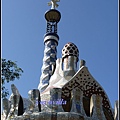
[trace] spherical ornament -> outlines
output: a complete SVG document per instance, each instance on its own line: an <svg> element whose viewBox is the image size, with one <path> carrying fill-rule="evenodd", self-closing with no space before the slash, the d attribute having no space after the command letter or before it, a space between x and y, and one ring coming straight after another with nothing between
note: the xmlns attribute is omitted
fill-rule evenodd
<svg viewBox="0 0 120 120"><path fill-rule="evenodd" d="M61 14L58 10L54 9L51 9L45 13L45 19L49 22L57 22L58 23L59 22L61 18Z"/></svg>
<svg viewBox="0 0 120 120"><path fill-rule="evenodd" d="M77 58L77 62L79 58L79 51L77 47L74 43L68 42L70 43L68 43L63 47L62 52L62 58L64 58L68 56L76 56Z"/></svg>

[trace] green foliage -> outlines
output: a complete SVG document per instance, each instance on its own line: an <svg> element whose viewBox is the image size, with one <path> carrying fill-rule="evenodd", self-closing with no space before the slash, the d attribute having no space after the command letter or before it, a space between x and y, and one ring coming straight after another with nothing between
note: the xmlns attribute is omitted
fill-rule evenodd
<svg viewBox="0 0 120 120"><path fill-rule="evenodd" d="M8 89L5 88L5 83L9 83L10 81L14 81L15 79L19 79L21 75L22 72L23 74L23 70L17 66L16 62L14 62L10 60L2 59L2 69L1 70L2 74L2 78L1 82L2 86L1 88L2 92L2 96L0 97L5 98L9 95L9 93Z"/></svg>

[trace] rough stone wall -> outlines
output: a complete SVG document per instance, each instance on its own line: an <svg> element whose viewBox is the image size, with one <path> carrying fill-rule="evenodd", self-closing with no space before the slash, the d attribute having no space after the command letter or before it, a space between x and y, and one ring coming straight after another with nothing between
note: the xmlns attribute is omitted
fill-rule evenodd
<svg viewBox="0 0 120 120"><path fill-rule="evenodd" d="M38 89L34 89L29 91L28 93L29 99L28 97L27 102L24 102L24 98L22 98L22 97L15 86L16 85L12 85L12 92L13 92L10 98L10 102L9 100L3 100L4 108L4 110L2 116L2 120L118 120L118 102L116 102L115 107L114 118L112 117L113 113L108 111L112 109L111 108L107 97L103 90L90 74L87 68L83 66L82 66L78 72L68 81L66 81L62 88L52 88L47 90L50 92L44 92L46 93L40 95L40 93ZM108 107L104 108L106 104ZM61 76L60 79L63 77L65 76ZM92 88L94 88L93 90L92 92ZM24 110L21 109L24 108ZM63 100L62 102L60 101Z"/></svg>
<svg viewBox="0 0 120 120"><path fill-rule="evenodd" d="M41 106L41 111L39 111L39 107L37 105L34 109L34 105L32 109L33 110L27 110L23 115L19 115L18 117L18 109L20 108L15 109L15 114L12 116L7 118L2 118L2 120L112 120L114 119L108 117L108 119L106 119L106 115L105 117L102 105L102 97L98 95L92 95L90 101L90 106L88 106L90 114L90 116L87 116L85 110L84 111L83 100L83 96L82 91L80 91L76 89L77 90L73 90L73 94L71 95L72 99L70 112L65 112L62 104L58 105L58 104L45 105ZM49 101L48 100L52 101L59 100L57 99L61 98L61 89L55 88L51 90L50 95L43 96L43 100ZM113 120L117 120L119 119L115 116L116 118ZM13 100L12 98L13 102L15 102L14 99ZM13 95L12 97L14 98ZM32 91L31 93L33 93ZM79 104L79 108L78 106ZM46 105L46 109L45 107ZM14 108L14 105L13 106Z"/></svg>

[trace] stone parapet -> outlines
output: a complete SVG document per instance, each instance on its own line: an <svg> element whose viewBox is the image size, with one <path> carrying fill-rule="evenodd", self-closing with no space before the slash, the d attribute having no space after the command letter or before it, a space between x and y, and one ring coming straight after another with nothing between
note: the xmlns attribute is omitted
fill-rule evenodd
<svg viewBox="0 0 120 120"><path fill-rule="evenodd" d="M24 115L15 117L12 119L10 120L89 120L87 119L91 120L88 118L83 118L85 117L80 114L72 112L40 112L38 113L33 113L28 116L26 116Z"/></svg>

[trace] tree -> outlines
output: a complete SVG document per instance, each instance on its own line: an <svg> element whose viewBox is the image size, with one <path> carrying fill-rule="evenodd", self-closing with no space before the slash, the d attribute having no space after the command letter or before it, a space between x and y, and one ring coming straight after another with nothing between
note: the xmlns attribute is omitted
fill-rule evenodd
<svg viewBox="0 0 120 120"><path fill-rule="evenodd" d="M2 69L1 70L2 74L1 85L2 83L1 87L2 85L1 89L2 93L1 96L2 98L6 98L9 94L8 88L7 90L5 87L5 83L9 83L10 81L14 81L15 79L19 79L21 75L22 72L23 74L23 70L17 66L19 65L15 64L17 63L10 60L2 59Z"/></svg>

